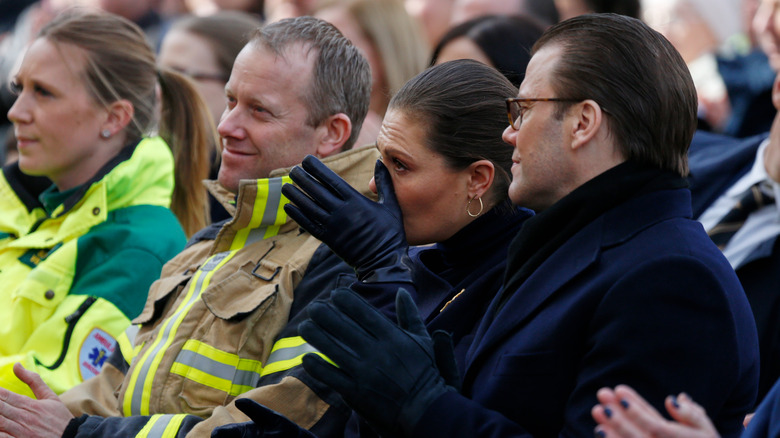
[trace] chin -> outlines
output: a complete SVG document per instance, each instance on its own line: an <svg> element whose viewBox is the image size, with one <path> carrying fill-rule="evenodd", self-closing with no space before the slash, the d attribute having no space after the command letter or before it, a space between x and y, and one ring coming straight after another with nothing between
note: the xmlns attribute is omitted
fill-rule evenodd
<svg viewBox="0 0 780 438"><path fill-rule="evenodd" d="M19 168L24 174L32 176L45 176L43 170L39 169L35 162L25 158L23 155L18 155L18 164Z"/></svg>
<svg viewBox="0 0 780 438"><path fill-rule="evenodd" d="M218 175L217 180L223 187L233 193L237 193L238 190L239 180L238 178L234 178L227 173L223 173L221 169Z"/></svg>
<svg viewBox="0 0 780 438"><path fill-rule="evenodd" d="M510 184L508 191L508 196L511 202L515 205L522 206L524 201L523 196L521 189L513 184Z"/></svg>

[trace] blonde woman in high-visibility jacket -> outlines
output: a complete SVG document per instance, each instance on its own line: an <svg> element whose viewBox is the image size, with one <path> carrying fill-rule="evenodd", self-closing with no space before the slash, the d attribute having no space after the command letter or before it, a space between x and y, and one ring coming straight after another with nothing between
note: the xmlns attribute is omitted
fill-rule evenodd
<svg viewBox="0 0 780 438"><path fill-rule="evenodd" d="M18 97L7 115L13 123L20 160L3 168L0 178L0 340L0 387L32 396L30 388L16 377L12 369L16 361L39 374L57 394L99 373L117 338L142 310L150 284L158 278L163 264L182 249L186 240L182 228L191 229L205 224L205 190L199 182L208 172L208 137L214 132L208 111L189 82L177 73L157 71L153 52L138 27L119 17L107 20L94 13L77 12L60 16L44 28L28 49L11 84ZM161 88L163 120L156 120L157 90ZM170 102L187 105L188 111L170 110ZM157 126L165 139L147 135ZM190 203L195 209L182 208Z"/></svg>

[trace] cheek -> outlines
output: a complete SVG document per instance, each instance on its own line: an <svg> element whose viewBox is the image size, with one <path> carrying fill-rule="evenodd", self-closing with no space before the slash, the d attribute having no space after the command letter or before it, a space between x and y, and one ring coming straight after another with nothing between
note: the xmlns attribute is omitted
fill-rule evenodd
<svg viewBox="0 0 780 438"><path fill-rule="evenodd" d="M770 21L771 27L771 32L772 36L776 39L780 36L778 36L778 31L780 31L780 14L776 13L774 13L771 17Z"/></svg>
<svg viewBox="0 0 780 438"><path fill-rule="evenodd" d="M424 220L427 211L430 207L431 198L425 192L418 189L415 185L407 184L401 184L394 182L396 186L396 197L403 216L404 227L408 238L417 234Z"/></svg>
<svg viewBox="0 0 780 438"><path fill-rule="evenodd" d="M439 181L420 185L421 188L407 194L401 205L404 212L404 222L409 227L427 236L419 236L423 238L431 238L430 234L435 234L438 229L446 227L456 218L465 206L465 196L455 190L455 181Z"/></svg>

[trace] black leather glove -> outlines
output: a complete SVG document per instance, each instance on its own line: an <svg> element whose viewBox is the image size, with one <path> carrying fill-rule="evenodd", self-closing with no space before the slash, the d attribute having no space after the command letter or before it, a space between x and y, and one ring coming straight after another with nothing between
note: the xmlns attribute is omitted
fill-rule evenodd
<svg viewBox="0 0 780 438"><path fill-rule="evenodd" d="M339 392L346 402L380 434L390 436L410 433L426 410L441 394L451 390L437 368L433 340L429 335L407 290L399 289L396 298L398 326L393 323L350 289L341 288L333 291L329 300L324 302L314 302L308 306L309 318L299 325L299 330L304 339L335 363L337 368L314 353L303 356L303 367L312 376Z"/></svg>
<svg viewBox="0 0 780 438"><path fill-rule="evenodd" d="M236 406L244 413L252 419L252 421L241 423L229 424L215 428L212 432L211 438L257 438L265 437L269 438L273 437L298 438L317 438L313 434L297 425L285 417L266 407L248 398L242 398L235 401Z"/></svg>
<svg viewBox="0 0 780 438"><path fill-rule="evenodd" d="M284 210L302 227L329 246L331 250L356 270L358 280L366 282L411 282L411 270L407 253L408 249L400 210L393 189L391 177L382 162L378 160L375 169L375 181L380 202L374 202L361 194L313 156L307 156L302 163L302 167L295 166L289 176L300 188L285 183L281 192L294 204L286 204Z"/></svg>

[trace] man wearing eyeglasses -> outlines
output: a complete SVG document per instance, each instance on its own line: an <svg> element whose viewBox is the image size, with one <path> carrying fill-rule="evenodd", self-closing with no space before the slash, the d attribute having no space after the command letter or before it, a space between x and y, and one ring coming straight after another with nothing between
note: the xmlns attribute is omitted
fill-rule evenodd
<svg viewBox="0 0 780 438"><path fill-rule="evenodd" d="M308 373L335 388L375 430L416 437L590 436L596 425L590 414L599 388L625 382L639 389L659 411L667 394L686 392L704 406L722 436L737 436L756 395L758 372L757 334L748 303L733 269L697 222L691 219L691 199L686 183L688 146L695 129L697 101L694 86L684 61L667 40L638 20L614 15L585 15L549 28L536 44L518 97L507 100L510 123L503 137L514 149L510 197L514 203L535 209L539 214L527 220L510 246L504 284L480 323L460 374L461 390L455 390L439 347L421 327L405 294L398 292L399 325L370 323L360 318L367 306L346 290L335 290L327 304L310 307L308 320L299 327L304 338L336 364L338 368L311 354L302 361ZM374 362L354 366L350 355L360 354L360 340L373 333ZM402 373L386 367L403 350Z"/></svg>

